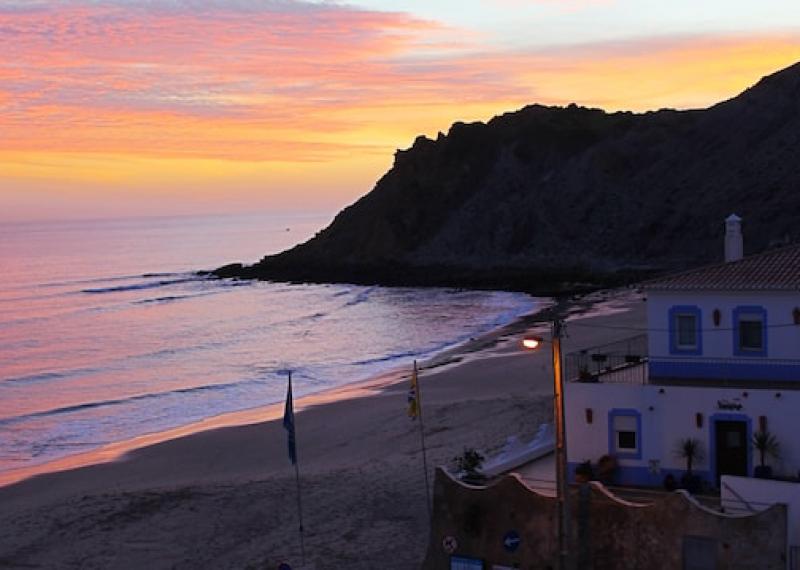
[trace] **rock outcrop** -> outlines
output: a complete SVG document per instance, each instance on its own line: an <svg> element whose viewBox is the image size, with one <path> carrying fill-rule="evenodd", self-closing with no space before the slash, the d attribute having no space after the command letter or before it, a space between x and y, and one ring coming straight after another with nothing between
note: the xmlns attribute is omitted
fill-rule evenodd
<svg viewBox="0 0 800 570"><path fill-rule="evenodd" d="M722 259L723 218L734 211L744 219L745 251L751 253L800 238L800 63L765 78L735 98L703 110L611 113L572 105L565 108L533 105L482 123L457 123L435 140L419 136L411 148L397 152L393 167L380 179L372 191L338 214L332 224L306 243L247 267L234 265L219 269L217 275L284 280L492 287L538 291L556 289L564 282L609 282L640 273L680 268Z"/></svg>

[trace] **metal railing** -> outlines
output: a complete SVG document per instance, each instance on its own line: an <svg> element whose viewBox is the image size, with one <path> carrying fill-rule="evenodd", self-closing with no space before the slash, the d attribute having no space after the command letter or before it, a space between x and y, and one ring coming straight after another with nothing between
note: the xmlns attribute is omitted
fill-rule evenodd
<svg viewBox="0 0 800 570"><path fill-rule="evenodd" d="M575 382L629 383L640 384L648 384L648 372L647 367L648 353L647 334L641 334L636 336L600 346L592 347L568 354L564 358L564 369L566 381Z"/></svg>

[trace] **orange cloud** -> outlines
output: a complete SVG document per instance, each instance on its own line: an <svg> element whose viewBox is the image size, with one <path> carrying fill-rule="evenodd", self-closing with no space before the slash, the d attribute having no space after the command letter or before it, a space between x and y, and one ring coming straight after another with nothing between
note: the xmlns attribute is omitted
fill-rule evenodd
<svg viewBox="0 0 800 570"><path fill-rule="evenodd" d="M326 109L353 107L374 95L377 84L386 80L383 61L407 50L436 26L404 16L297 3L240 3L240 9L229 9L222 3L208 2L208 10L176 10L166 3L151 3L141 6L73 2L57 9L43 5L31 11L0 13L0 47L9 55L0 66L0 77L10 80L12 104L0 121L0 127L8 134L0 144L5 149L136 152L281 160L291 153L301 162L337 156L341 143L321 140L313 134L350 129L327 116Z"/></svg>
<svg viewBox="0 0 800 570"><path fill-rule="evenodd" d="M190 3L68 0L56 3L34 2L27 9L0 7L0 161L0 185L51 191L113 185L134 192L162 192L168 187L225 188L226 201L234 193L242 200L302 191L316 200L333 193L341 203L363 193L390 163L393 149L408 146L418 133L435 134L457 120L480 120L534 102L561 104L572 102L615 110L705 106L734 95L764 75L800 60L800 37L796 34L666 37L547 49L507 49L483 43L485 38L399 13L384 13L334 5L290 1L202 0Z"/></svg>

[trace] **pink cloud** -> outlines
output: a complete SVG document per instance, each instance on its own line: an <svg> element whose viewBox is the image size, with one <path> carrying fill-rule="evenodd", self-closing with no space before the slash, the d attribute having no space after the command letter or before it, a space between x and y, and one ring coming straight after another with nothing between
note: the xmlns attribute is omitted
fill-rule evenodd
<svg viewBox="0 0 800 570"><path fill-rule="evenodd" d="M224 2L147 2L143 4L71 2L56 7L42 6L36 11L0 11L0 42L4 55L0 73L23 69L29 85L47 85L59 102L69 102L74 97L84 102L101 101L130 104L130 99L114 100L115 87L122 87L123 96L136 89L143 99L161 102L172 99L177 109L200 89L219 95L302 86L308 80L325 85L327 72L335 79L352 79L371 58L391 57L422 38L423 33L435 26L403 15L342 9L336 6L303 4L294 2L233 2L233 10ZM96 92L86 89L87 81L97 86Z"/></svg>
<svg viewBox="0 0 800 570"><path fill-rule="evenodd" d="M703 56L728 58L732 66L753 79L753 68L768 72L773 62L757 47L776 39L707 36L651 39L546 50L497 50L481 44L468 34L405 14L370 11L338 5L274 0L118 0L100 3L88 0L0 2L0 132L0 150L106 152L276 160L333 160L349 153L387 152L387 141L371 142L358 128L395 129L397 124L430 131L479 111L489 115L531 102L559 103L572 101L618 106L639 96L640 105L662 105L662 93L689 88L687 82L706 79L680 71L681 53L694 62ZM647 91L644 79L663 74L670 65L679 71ZM787 49L782 61L790 57L799 40L784 36L777 42ZM760 63L741 59L737 45L762 58ZM630 69L631 85L622 77L608 78L619 69ZM567 0L565 5L584 5L604 0ZM675 106L690 101L676 95ZM430 109L442 112L431 122ZM648 61L664 67L648 69ZM403 138L393 146L408 144Z"/></svg>

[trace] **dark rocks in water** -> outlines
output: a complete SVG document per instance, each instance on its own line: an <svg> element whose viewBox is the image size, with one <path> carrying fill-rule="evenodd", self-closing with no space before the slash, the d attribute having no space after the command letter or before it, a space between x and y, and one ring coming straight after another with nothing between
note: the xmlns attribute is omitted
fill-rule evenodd
<svg viewBox="0 0 800 570"><path fill-rule="evenodd" d="M368 194L338 214L332 224L306 243L250 266L231 265L216 270L216 276L295 281L322 281L408 285L448 285L542 291L583 283L589 286L619 282L651 272L676 269L722 259L724 218L734 211L744 219L745 249L748 254L800 238L797 216L800 208L800 70L800 63L766 78L737 97L704 110L611 113L572 105L565 108L534 105L497 117L486 123L455 123L446 135L433 140L419 136L410 149L397 151L394 165Z"/></svg>
<svg viewBox="0 0 800 570"><path fill-rule="evenodd" d="M221 278L244 277L249 268L245 268L242 263L233 263L221 267L213 271L212 274Z"/></svg>

